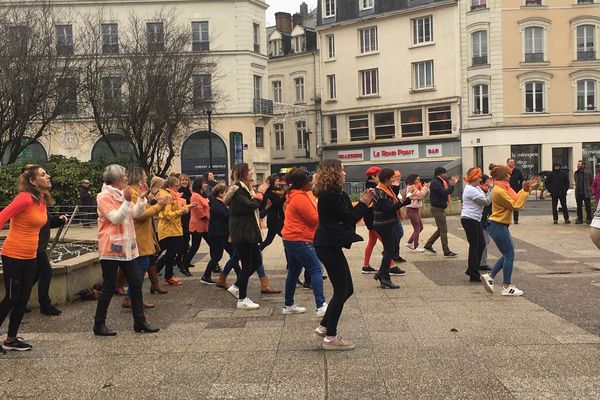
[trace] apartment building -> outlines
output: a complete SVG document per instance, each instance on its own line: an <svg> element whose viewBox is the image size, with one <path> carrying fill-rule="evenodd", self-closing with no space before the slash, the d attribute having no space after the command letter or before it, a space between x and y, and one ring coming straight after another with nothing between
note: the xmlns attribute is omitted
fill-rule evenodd
<svg viewBox="0 0 600 400"><path fill-rule="evenodd" d="M190 34L189 52L201 51L207 52L217 65L214 76L203 77L202 85L204 93L211 93L211 87L218 88L222 95L212 107L211 122L213 132L208 132L208 122L206 116L198 115L198 119L188 131L171 169L194 175L204 174L208 169L211 161L213 170L219 178L226 179L229 170L234 163L243 160L249 162L256 174L256 179L260 181L270 174L270 142L267 127L272 115L272 102L267 99L267 65L266 10L268 6L263 0L147 0L142 2L137 0L123 0L107 2L96 2L65 0L53 4L64 10L64 19L56 28L56 45L77 49L79 16L101 10L106 20L101 21L104 44L118 49L119 32L126 31L130 15L134 14L146 21L149 38L162 37L161 22L154 19L161 12L172 12L179 23L188 25ZM108 150L107 141L94 134L95 127L89 116L81 114L74 118L61 119L50 126L46 135L33 145L26 156L41 158L53 154L61 154L87 160L107 154ZM130 147L119 132L115 132L108 138L116 150L126 154ZM2 6L30 6L28 1L5 1ZM212 145L212 160L209 159L209 134ZM81 132L93 134L89 141Z"/></svg>
<svg viewBox="0 0 600 400"><path fill-rule="evenodd" d="M292 167L304 167L311 171L315 171L320 158L321 128L321 112L320 62L316 28L316 9L310 12L307 5L303 2L298 13L292 14L284 12L275 13L276 25L267 29L269 50L268 75L269 99L274 102L274 114L268 128L271 134L271 173L282 175Z"/></svg>
<svg viewBox="0 0 600 400"><path fill-rule="evenodd" d="M461 55L464 79L462 83L462 121L463 165L465 169L475 165L486 165L491 162L503 162L509 157L513 157L526 176L533 176L544 170L551 170L553 162L560 162L564 168L573 171L578 160L584 159L590 170L600 163L600 116L598 96L600 77L600 64L598 46L600 38L600 5L597 0L473 0L459 4L462 38Z"/></svg>
<svg viewBox="0 0 600 400"><path fill-rule="evenodd" d="M381 1L377 0L319 0L318 5L318 30L320 38L323 127L323 158L337 158L344 162L348 182L364 182L367 166L375 165L401 170L404 176L414 173L431 178L435 167L444 165L452 173L460 173L460 40L458 2L454 0Z"/></svg>

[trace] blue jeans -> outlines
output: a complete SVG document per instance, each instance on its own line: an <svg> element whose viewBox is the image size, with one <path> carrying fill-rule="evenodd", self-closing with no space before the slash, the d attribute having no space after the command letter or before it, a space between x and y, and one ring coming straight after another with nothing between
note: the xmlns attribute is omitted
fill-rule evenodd
<svg viewBox="0 0 600 400"><path fill-rule="evenodd" d="M494 278L500 270L503 270L503 283L509 285L511 284L511 278L515 256L513 241L509 231L509 226L505 224L501 224L493 221L489 221L488 233L495 243L502 255L493 268L491 274Z"/></svg>
<svg viewBox="0 0 600 400"><path fill-rule="evenodd" d="M393 225L395 235L396 235L397 244L398 246L396 247L397 253L392 256L396 258L400 256L400 242L402 238L404 235L404 230L402 225L399 220Z"/></svg>
<svg viewBox="0 0 600 400"><path fill-rule="evenodd" d="M310 275L310 280L317 308L321 307L325 301L323 285L322 270L321 263L312 244L308 242L294 241L288 241L284 240L283 243L288 259L288 273L285 286L285 305L290 306L294 304L294 296L296 287L296 283L303 267Z"/></svg>
<svg viewBox="0 0 600 400"><path fill-rule="evenodd" d="M141 256L135 259L137 265L140 278L141 282L143 283L146 272L147 272L151 265L151 257L149 256ZM129 286L126 295L128 297L130 297L130 289Z"/></svg>
<svg viewBox="0 0 600 400"><path fill-rule="evenodd" d="M225 265L223 269L223 274L228 275L233 268L238 264L239 260L239 254L237 250L234 245L233 250L233 251L230 257L230 258ZM258 276L263 278L266 274L265 272L263 263L262 262L257 271ZM236 273L238 273L239 275L239 273L236 269Z"/></svg>

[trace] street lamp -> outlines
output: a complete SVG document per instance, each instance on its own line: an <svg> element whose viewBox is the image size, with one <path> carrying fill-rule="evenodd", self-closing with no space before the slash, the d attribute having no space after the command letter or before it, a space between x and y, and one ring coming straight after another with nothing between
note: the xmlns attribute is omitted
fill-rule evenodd
<svg viewBox="0 0 600 400"><path fill-rule="evenodd" d="M205 103L205 109L204 111L207 116L208 120L208 136L209 158L209 167L207 172L212 172L213 166L213 159L212 136L212 119L213 107L216 102L213 100L206 100Z"/></svg>

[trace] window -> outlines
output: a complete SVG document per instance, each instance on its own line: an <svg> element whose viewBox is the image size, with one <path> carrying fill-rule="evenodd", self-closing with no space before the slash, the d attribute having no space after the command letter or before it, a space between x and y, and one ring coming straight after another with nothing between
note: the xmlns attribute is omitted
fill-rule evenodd
<svg viewBox="0 0 600 400"><path fill-rule="evenodd" d="M368 114L361 114L359 115L353 115L349 116L350 140L354 141L369 140L369 118Z"/></svg>
<svg viewBox="0 0 600 400"><path fill-rule="evenodd" d="M295 95L296 101L297 103L301 103L305 101L304 94L304 77L299 77L294 79L295 91L296 97Z"/></svg>
<svg viewBox="0 0 600 400"><path fill-rule="evenodd" d="M525 5L528 6L541 6L542 4L542 0L525 0Z"/></svg>
<svg viewBox="0 0 600 400"><path fill-rule="evenodd" d="M375 139L389 139L395 137L395 116L394 112L386 112L382 113L374 113Z"/></svg>
<svg viewBox="0 0 600 400"><path fill-rule="evenodd" d="M295 36L293 41L294 45L294 52L297 53L301 53L305 51L305 35L297 35L299 36Z"/></svg>
<svg viewBox="0 0 600 400"><path fill-rule="evenodd" d="M360 11L361 10L373 9L374 5L374 0L359 0L360 7Z"/></svg>
<svg viewBox="0 0 600 400"><path fill-rule="evenodd" d="M594 60L596 57L596 48L595 44L596 34L595 25L581 25L577 27L577 60Z"/></svg>
<svg viewBox="0 0 600 400"><path fill-rule="evenodd" d="M440 107L432 107L428 108L429 133L430 135L451 134L452 132L452 115L450 106L442 106Z"/></svg>
<svg viewBox="0 0 600 400"><path fill-rule="evenodd" d="M474 153L475 165L483 167L484 163L483 152L483 147L481 146L476 146L478 147L474 147Z"/></svg>
<svg viewBox="0 0 600 400"><path fill-rule="evenodd" d="M359 71L360 75L361 86L361 90L360 94L361 96L378 95L378 69L370 69L368 70Z"/></svg>
<svg viewBox="0 0 600 400"><path fill-rule="evenodd" d="M259 148L264 148L264 128L262 127L256 127L255 130L256 147Z"/></svg>
<svg viewBox="0 0 600 400"><path fill-rule="evenodd" d="M535 26L525 28L525 62L544 62L544 51L543 36L544 28Z"/></svg>
<svg viewBox="0 0 600 400"><path fill-rule="evenodd" d="M378 40L377 27L369 27L371 28L359 29L360 51L361 54L377 51L378 49Z"/></svg>
<svg viewBox="0 0 600 400"><path fill-rule="evenodd" d="M258 99L262 98L262 77L258 75L254 75L253 79L254 85L254 99Z"/></svg>
<svg viewBox="0 0 600 400"><path fill-rule="evenodd" d="M308 136L308 132L306 128L306 122L304 121L297 121L296 124L297 144L297 148L300 149L308 149L309 140Z"/></svg>
<svg viewBox="0 0 600 400"><path fill-rule="evenodd" d="M485 115L489 114L489 90L487 84L473 85L473 115Z"/></svg>
<svg viewBox="0 0 600 400"><path fill-rule="evenodd" d="M193 103L196 108L201 108L205 106L207 101L212 100L212 80L210 74L200 74L193 76Z"/></svg>
<svg viewBox="0 0 600 400"><path fill-rule="evenodd" d="M527 82L525 85L525 112L528 113L544 112L544 82L534 81L532 82Z"/></svg>
<svg viewBox="0 0 600 400"><path fill-rule="evenodd" d="M488 0L471 0L471 9L472 11L475 10L485 9L487 6L486 1Z"/></svg>
<svg viewBox="0 0 600 400"><path fill-rule="evenodd" d="M334 116L329 116L330 139L330 143L334 144L337 143L337 116L333 115Z"/></svg>
<svg viewBox="0 0 600 400"><path fill-rule="evenodd" d="M594 0L577 0L577 4L593 4L594 2Z"/></svg>
<svg viewBox="0 0 600 400"><path fill-rule="evenodd" d="M284 134L284 125L281 123L277 123L273 125L274 129L275 137L275 150L283 150L285 149Z"/></svg>
<svg viewBox="0 0 600 400"><path fill-rule="evenodd" d="M433 41L433 36L432 15L424 17L418 18L412 20L413 26L413 43L416 44L424 43Z"/></svg>
<svg viewBox="0 0 600 400"><path fill-rule="evenodd" d="M275 56L282 55L283 53L282 40L276 39L277 40L272 40L270 43L270 54L271 56Z"/></svg>
<svg viewBox="0 0 600 400"><path fill-rule="evenodd" d="M56 50L58 55L66 56L67 55L72 55L74 51L73 48L73 40L72 25L56 25L55 29L56 31Z"/></svg>
<svg viewBox="0 0 600 400"><path fill-rule="evenodd" d="M577 81L577 111L596 111L596 98L595 94L596 90L596 81L591 79L586 79Z"/></svg>
<svg viewBox="0 0 600 400"><path fill-rule="evenodd" d="M102 48L103 54L119 54L119 46L118 27L117 23L101 24L102 36Z"/></svg>
<svg viewBox="0 0 600 400"><path fill-rule="evenodd" d="M76 114L77 112L77 82L75 78L64 78L58 80L58 105L59 111L61 115Z"/></svg>
<svg viewBox="0 0 600 400"><path fill-rule="evenodd" d="M423 130L422 109L413 109L409 110L401 111L401 131L402 137L406 137L423 136Z"/></svg>
<svg viewBox="0 0 600 400"><path fill-rule="evenodd" d="M255 23L253 25L253 34L254 52L260 53L260 25Z"/></svg>
<svg viewBox="0 0 600 400"><path fill-rule="evenodd" d="M323 0L323 12L324 18L327 18L335 16L336 12L336 0Z"/></svg>
<svg viewBox="0 0 600 400"><path fill-rule="evenodd" d="M336 54L335 49L335 39L334 35L327 35L326 38L327 38L328 58L331 59L335 58Z"/></svg>
<svg viewBox="0 0 600 400"><path fill-rule="evenodd" d="M415 89L429 88L433 87L434 83L433 60L423 62L413 63L414 85Z"/></svg>
<svg viewBox="0 0 600 400"><path fill-rule="evenodd" d="M334 75L329 75L327 76L328 88L328 93L329 99L336 99L336 76Z"/></svg>
<svg viewBox="0 0 600 400"><path fill-rule="evenodd" d="M274 81L272 82L273 90L273 101L277 103L282 103L282 82L280 81Z"/></svg>
<svg viewBox="0 0 600 400"><path fill-rule="evenodd" d="M202 21L200 22L192 22L192 51L206 51L210 50L209 33L209 21Z"/></svg>
<svg viewBox="0 0 600 400"><path fill-rule="evenodd" d="M164 48L164 28L162 22L156 22L152 23L146 23L147 29L147 45L149 51L162 51Z"/></svg>
<svg viewBox="0 0 600 400"><path fill-rule="evenodd" d="M122 78L118 77L103 77L102 79L103 91L104 107L109 110L114 112L122 110L122 94L121 92Z"/></svg>
<svg viewBox="0 0 600 400"><path fill-rule="evenodd" d="M484 30L480 31L476 31L471 34L472 40L472 66L482 65L486 65L488 63L488 59L487 55L488 51L487 44L487 31Z"/></svg>

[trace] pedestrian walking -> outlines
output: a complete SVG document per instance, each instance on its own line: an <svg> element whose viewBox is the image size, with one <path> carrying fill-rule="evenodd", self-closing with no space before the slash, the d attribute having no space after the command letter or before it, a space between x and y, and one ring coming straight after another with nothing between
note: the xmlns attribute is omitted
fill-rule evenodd
<svg viewBox="0 0 600 400"><path fill-rule="evenodd" d="M212 171L210 171L206 174L205 178L207 183L206 192L205 194L208 199L212 195L212 191L214 188L218 183Z"/></svg>
<svg viewBox="0 0 600 400"><path fill-rule="evenodd" d="M268 229L266 237L259 246L261 252L273 242L276 235L281 236L281 230L283 229L285 216L283 208L284 202L284 190L277 186L278 176L276 175L270 175L267 179L269 186L265 194L261 208L266 209L267 227ZM267 202L268 202L270 207L266 208Z"/></svg>
<svg viewBox="0 0 600 400"><path fill-rule="evenodd" d="M361 197L357 205L353 206L348 194L343 191L345 176L343 165L339 160L323 160L320 165L315 175L314 191L318 198L318 213L319 223L314 239L316 253L326 269L333 288L333 295L320 325L315 329L314 334L324 339L322 345L325 350L350 350L355 347L354 343L337 335L337 326L345 303L354 291L351 273L347 260L343 252L342 248L350 248L353 243L364 240L356 232L356 223L365 216L373 198L374 190L369 188Z"/></svg>
<svg viewBox="0 0 600 400"><path fill-rule="evenodd" d="M184 259L188 253L190 246L190 238L191 238L189 226L190 226L191 212L181 216L181 221L183 234L179 244L178 252L176 258L176 264L180 270L185 271L184 275L190 276L192 275L189 270L190 266L189 263L184 263ZM179 176L180 184L177 191L181 194L180 199L185 199L185 205L190 205L192 195L190 177L186 174L182 174Z"/></svg>
<svg viewBox="0 0 600 400"><path fill-rule="evenodd" d="M373 223L374 215L373 204L370 204L363 220L368 230L368 240L365 248L362 272L364 274L374 274L378 271L370 266L370 260L375 246L378 240L381 240L377 232L373 228ZM366 174L367 177L365 185L365 189L375 189L378 184L378 175L382 168L375 166L373 166L367 169Z"/></svg>
<svg viewBox="0 0 600 400"><path fill-rule="evenodd" d="M7 335L2 344L0 354L7 350L24 351L31 350L32 346L17 335L31 292L35 280L37 265L37 254L40 229L47 223L47 204L52 204L53 200L50 194L51 182L50 177L43 168L38 165L27 165L22 170L18 180L18 194L9 205L0 212L0 227L3 227L6 222L10 221L8 233L2 247L3 278L5 291L4 299L0 303L0 328L10 313L10 317Z"/></svg>
<svg viewBox="0 0 600 400"><path fill-rule="evenodd" d="M442 245L443 253L445 257L455 257L458 255L449 249L448 243L446 215L445 211L448 205L451 200L451 196L454 191L454 186L458 181L458 176L453 176L448 183L447 176L447 170L443 167L437 167L434 171L435 176L430 185L430 204L431 212L437 228L423 248L431 254L436 254L433 245L440 237Z"/></svg>
<svg viewBox="0 0 600 400"><path fill-rule="evenodd" d="M128 181L126 169L119 165L113 164L106 167L103 176L104 182L101 193L97 196L98 212L98 253L102 271L103 283L103 289L97 304L93 333L98 336L113 336L117 334L106 326L107 311L113 295L117 274L117 269L121 267L129 286L132 312L134 321L133 327L136 332L153 333L158 332L159 328L154 328L147 323L144 314L142 292L142 283L135 260L139 255L134 224L134 217L139 218L144 212L146 208L146 201L145 197L148 192L148 188L140 188L138 203L133 205L131 201L131 188L127 186Z"/></svg>
<svg viewBox="0 0 600 400"><path fill-rule="evenodd" d="M567 206L566 196L570 185L568 176L561 168L561 163L555 163L551 172L547 176L544 183L545 189L550 193L552 202L553 223L558 224L558 211L557 209L559 201L561 206L565 225L566 224L570 224L569 212Z"/></svg>
<svg viewBox="0 0 600 400"><path fill-rule="evenodd" d="M481 188L482 172L479 167L469 168L465 177L463 178L467 185L464 187L462 199L461 224L465 232L469 244L468 267L465 273L470 277L470 282L480 282L480 276L479 272L481 259L486 245L483 229L481 223L483 213L485 207L490 205L492 200L492 190L486 192ZM489 189L490 184L486 185Z"/></svg>
<svg viewBox="0 0 600 400"><path fill-rule="evenodd" d="M91 194L91 183L88 179L81 180L79 195L79 205L81 209L80 211L82 216L82 226L85 228L89 228L95 219L95 215L96 201L95 197Z"/></svg>
<svg viewBox="0 0 600 400"><path fill-rule="evenodd" d="M523 207L527 200L531 188L536 186L539 182L538 178L524 181L522 190L516 193L510 185L510 170L507 166L490 164L490 174L494 180L494 187L492 191L492 214L489 218L490 224L489 228L489 233L502 255L498 260L490 273L481 275L481 280L485 288L488 292L493 293L494 289L494 279L501 269L503 272L503 288L501 294L504 296L522 296L524 292L514 286L511 279L515 254L513 241L509 229L512 218L512 212Z"/></svg>
<svg viewBox="0 0 600 400"><path fill-rule="evenodd" d="M580 159L577 164L577 169L574 173L575 187L575 191L577 206L577 217L576 224L583 224L583 205L585 202L586 218L587 224L591 224L592 218L591 206L592 186L594 179L593 175L589 172L585 170L585 163Z"/></svg>
<svg viewBox="0 0 600 400"><path fill-rule="evenodd" d="M424 252L423 248L419 246L419 242L420 234L424 228L420 212L423 206L424 199L429 193L429 183L423 185L419 176L414 174L411 174L406 179L407 188L406 192L406 196L410 198L410 203L406 207L406 213L410 221L413 228L413 232L406 245L411 250L417 252Z"/></svg>
<svg viewBox="0 0 600 400"><path fill-rule="evenodd" d="M507 160L507 164L511 176L510 179L510 185L514 192L518 192L521 190L523 181L524 181L524 177L522 173L516 166L515 160L512 157ZM515 225L519 223L519 210L515 210L513 213L513 220Z"/></svg>

